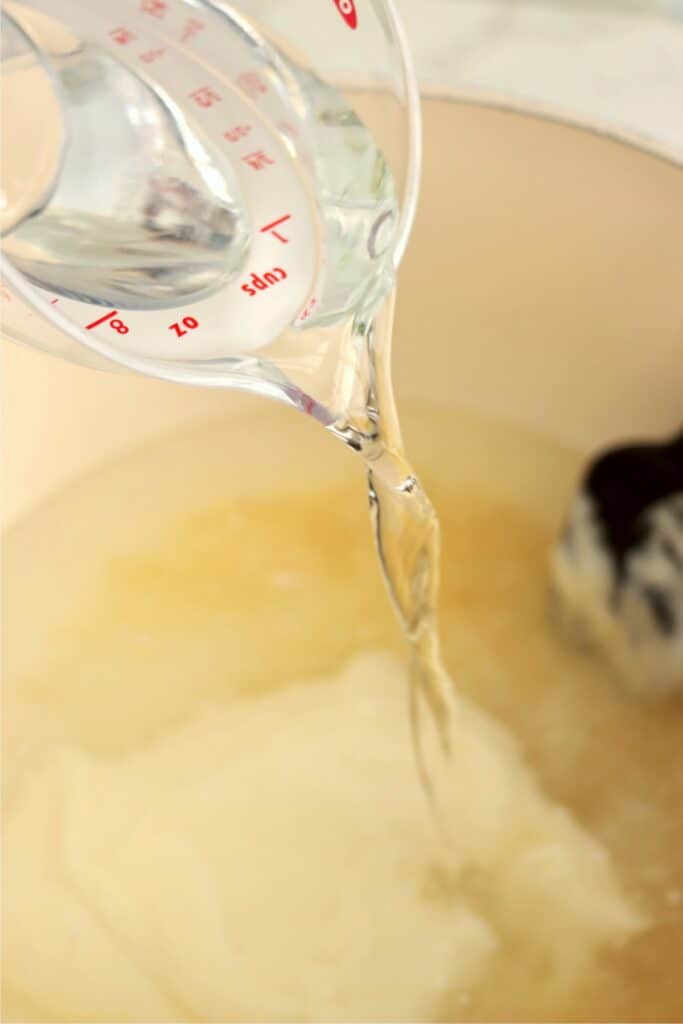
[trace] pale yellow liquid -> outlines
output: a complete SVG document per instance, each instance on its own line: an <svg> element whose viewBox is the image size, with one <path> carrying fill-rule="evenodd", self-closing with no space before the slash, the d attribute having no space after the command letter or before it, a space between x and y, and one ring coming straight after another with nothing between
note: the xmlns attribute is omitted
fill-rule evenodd
<svg viewBox="0 0 683 1024"><path fill-rule="evenodd" d="M361 464L331 438L285 410L206 428L132 455L65 490L10 533L6 546L4 982L7 1021L440 1020L680 1020L683 1012L679 967L683 938L683 709L680 703L648 708L626 695L601 662L568 648L554 629L548 598L547 555L584 456L520 428L433 406L407 412L405 440L440 513L443 535L441 622L446 665L464 697L449 808L457 842L445 853L417 782L408 726L403 643L379 578L364 501Z"/></svg>

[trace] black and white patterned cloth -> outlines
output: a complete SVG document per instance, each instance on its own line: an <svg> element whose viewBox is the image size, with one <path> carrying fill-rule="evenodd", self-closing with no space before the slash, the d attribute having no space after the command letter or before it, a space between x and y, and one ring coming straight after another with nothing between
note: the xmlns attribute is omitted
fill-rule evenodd
<svg viewBox="0 0 683 1024"><path fill-rule="evenodd" d="M662 695L683 690L683 431L663 444L637 443L607 451L589 465L573 501L564 531L552 554L552 576L560 618L576 639L603 650L629 685L644 695Z"/></svg>

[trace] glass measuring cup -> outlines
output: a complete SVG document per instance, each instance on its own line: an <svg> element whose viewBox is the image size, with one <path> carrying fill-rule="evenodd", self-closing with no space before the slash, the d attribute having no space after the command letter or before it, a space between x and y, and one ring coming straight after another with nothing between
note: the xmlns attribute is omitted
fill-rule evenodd
<svg viewBox="0 0 683 1024"><path fill-rule="evenodd" d="M6 5L3 29L3 88L6 134L2 216L3 330L8 337L89 365L127 368L178 382L242 388L283 399L329 424L340 418L348 399L355 355L365 345L368 326L383 297L389 294L414 216L419 175L420 126L417 92L404 37L391 0L309 0L296 4L247 0L236 7L211 0L126 0L114 10L100 0L31 0ZM339 37L336 66L316 64L316 41L322 34ZM359 76L373 87L353 88Z"/></svg>

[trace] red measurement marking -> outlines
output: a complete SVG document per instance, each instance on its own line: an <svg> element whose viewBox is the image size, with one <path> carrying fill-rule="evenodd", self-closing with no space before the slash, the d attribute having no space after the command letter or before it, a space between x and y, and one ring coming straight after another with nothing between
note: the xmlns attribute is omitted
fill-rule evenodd
<svg viewBox="0 0 683 1024"><path fill-rule="evenodd" d="M276 285L287 278L287 272L281 267L274 267L271 271L265 272L261 275L252 272L249 281L241 286L243 291L248 295L253 296Z"/></svg>
<svg viewBox="0 0 683 1024"><path fill-rule="evenodd" d="M256 98L260 95L268 93L268 88L261 75L256 72L252 71L250 72L245 72L238 76L237 80L237 85L252 98Z"/></svg>
<svg viewBox="0 0 683 1024"><path fill-rule="evenodd" d="M181 37L181 42L186 42L194 36L204 28L204 23L200 20L196 18L189 18L185 23Z"/></svg>
<svg viewBox="0 0 683 1024"><path fill-rule="evenodd" d="M284 121L279 123L278 127L283 133L293 139L297 137L299 133L297 128L292 123L287 121Z"/></svg>
<svg viewBox="0 0 683 1024"><path fill-rule="evenodd" d="M58 303L59 299L57 298L55 298L51 300L51 304L55 304Z"/></svg>
<svg viewBox="0 0 683 1024"><path fill-rule="evenodd" d="M354 0L333 0L337 9L349 28L353 30L357 29L357 14Z"/></svg>
<svg viewBox="0 0 683 1024"><path fill-rule="evenodd" d="M153 49L140 54L140 60L145 63L149 64L160 58L166 51L164 47L159 49Z"/></svg>
<svg viewBox="0 0 683 1024"><path fill-rule="evenodd" d="M231 143L235 143L248 136L251 131L251 125L240 124L242 125L235 125L224 133L224 138Z"/></svg>
<svg viewBox="0 0 683 1024"><path fill-rule="evenodd" d="M242 161L246 163L250 167L255 170L259 171L270 165L274 165L274 160L269 157L263 150L258 150L242 157Z"/></svg>
<svg viewBox="0 0 683 1024"><path fill-rule="evenodd" d="M272 222L260 228L260 233L270 233L282 243L287 244L289 240L277 231L276 228L291 218L291 215L287 214Z"/></svg>
<svg viewBox="0 0 683 1024"><path fill-rule="evenodd" d="M129 327L121 320L116 318L118 310L111 310L110 312L90 324L86 325L85 329L90 330L110 320L109 326L120 334L127 334L129 331Z"/></svg>
<svg viewBox="0 0 683 1024"><path fill-rule="evenodd" d="M197 89L189 95L199 107L208 108L221 101L222 97L208 86L204 86Z"/></svg>
<svg viewBox="0 0 683 1024"><path fill-rule="evenodd" d="M0 285L0 298L6 301L11 301L11 294L8 288L4 285Z"/></svg>
<svg viewBox="0 0 683 1024"><path fill-rule="evenodd" d="M158 18L163 18L168 7L166 0L141 0L140 9L144 12Z"/></svg>
<svg viewBox="0 0 683 1024"><path fill-rule="evenodd" d="M177 337L181 337L188 333L188 330L196 329L199 325L199 323L193 316L187 316L183 318L181 323L173 323L168 326L168 329L174 331Z"/></svg>
<svg viewBox="0 0 683 1024"><path fill-rule="evenodd" d="M317 304L317 299L314 295L309 301L304 309L301 313L299 317L299 321L304 321L308 319L311 315Z"/></svg>
<svg viewBox="0 0 683 1024"><path fill-rule="evenodd" d="M304 410L306 414L311 414L315 405L315 401L312 397L308 397L304 404Z"/></svg>
<svg viewBox="0 0 683 1024"><path fill-rule="evenodd" d="M124 27L119 27L110 31L109 34L113 41L120 45L125 45L127 44L136 38L135 33Z"/></svg>
<svg viewBox="0 0 683 1024"><path fill-rule="evenodd" d="M85 330L90 330L96 327L117 315L118 310L111 310L111 311L95 321L85 326Z"/></svg>

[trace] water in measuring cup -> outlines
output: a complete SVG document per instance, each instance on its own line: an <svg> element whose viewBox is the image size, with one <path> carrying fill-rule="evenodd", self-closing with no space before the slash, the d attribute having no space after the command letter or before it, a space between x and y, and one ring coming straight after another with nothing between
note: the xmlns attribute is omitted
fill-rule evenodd
<svg viewBox="0 0 683 1024"><path fill-rule="evenodd" d="M263 226L255 224L226 139L212 135L202 117L217 86L208 87L205 102L190 103L180 85L177 97L155 80L153 57L138 67L117 57L124 47L101 45L91 31L79 35L79 10L65 23L25 5L9 4L8 10L46 52L63 113L66 142L62 166L51 193L42 182L42 202L4 238L3 248L16 267L33 282L55 294L117 309L165 309L217 293L244 269L254 238ZM270 43L227 7L213 14L205 29L236 67L259 67L236 81L248 103L261 88L275 98L268 126L307 181L321 225L320 258L326 268L324 292L318 302L318 315L330 321L354 308L378 270L378 259L389 243L396 216L395 188L385 161L369 133L340 93ZM11 52L4 62L5 103L20 132L22 98L27 92L27 61ZM256 173L269 162L269 153L257 150L252 157ZM186 46L181 57L191 67L197 56ZM237 123L230 130L238 135L247 128ZM47 117L61 116L53 105Z"/></svg>
<svg viewBox="0 0 683 1024"><path fill-rule="evenodd" d="M15 265L36 283L58 295L124 310L153 310L218 293L244 268L257 229L225 146L218 146L192 105L180 104L149 75L117 59L115 50L79 40L77 26L68 25L67 42L52 44L52 60L63 101L68 141L61 176L50 199L11 233L4 246ZM266 86L281 116L271 126L310 185L322 231L319 239L325 278L314 321L338 325L340 362L352 368L353 387L341 413L325 424L364 459L368 474L368 492L379 558L391 596L412 651L412 715L424 781L436 791L434 758L425 751L447 750L453 691L441 665L436 617L438 582L439 528L435 511L405 455L392 394L389 363L390 325L371 321L349 330L348 323L378 274L396 221L396 194L388 167L371 135L342 96L299 63L275 48L226 9L219 17L226 48L236 47L248 66L257 52L261 78L250 77L241 88ZM213 101L210 87L198 110ZM267 160L267 152L257 152L253 159ZM421 724L426 720L433 727L428 734Z"/></svg>

